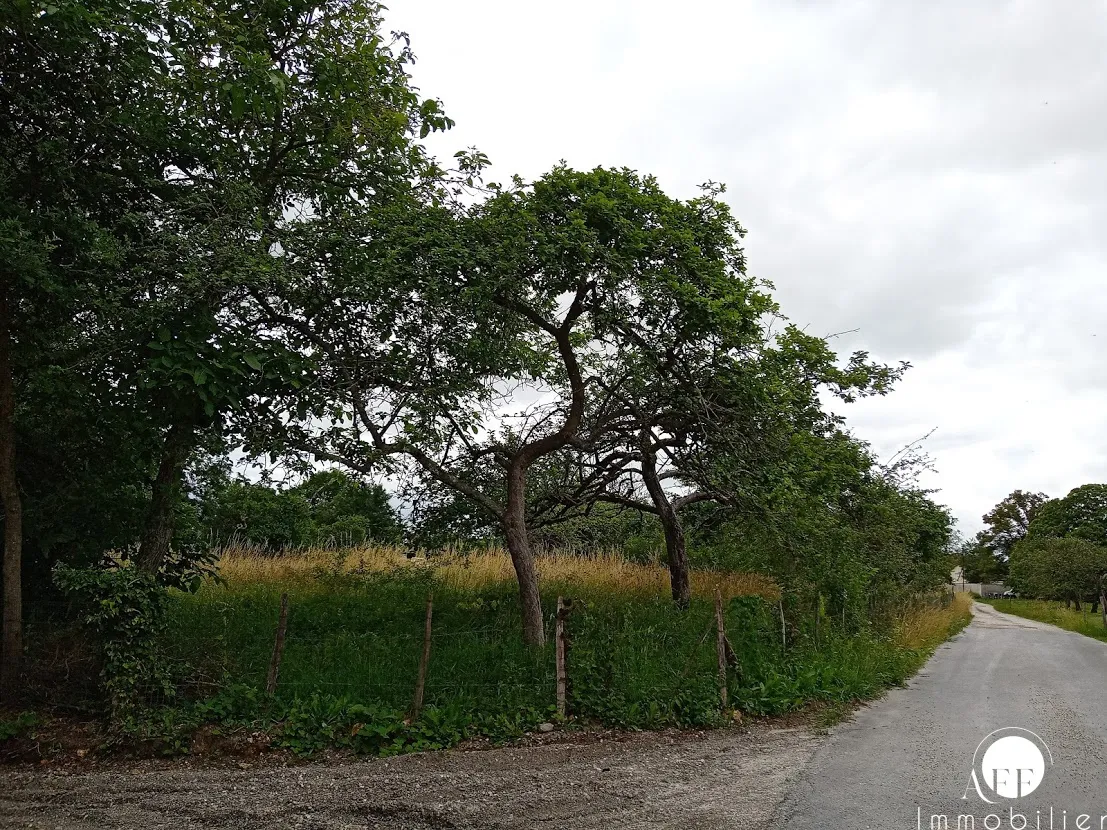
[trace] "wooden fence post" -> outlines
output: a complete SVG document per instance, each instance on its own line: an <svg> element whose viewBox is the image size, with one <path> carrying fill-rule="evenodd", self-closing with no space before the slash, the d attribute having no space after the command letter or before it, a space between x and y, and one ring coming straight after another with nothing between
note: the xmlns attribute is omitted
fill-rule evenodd
<svg viewBox="0 0 1107 830"><path fill-rule="evenodd" d="M1107 574L1101 574L1099 581L1100 606L1103 624L1104 628L1107 628L1107 585L1105 585L1105 579L1107 579Z"/></svg>
<svg viewBox="0 0 1107 830"><path fill-rule="evenodd" d="M821 592L817 594L815 613L815 641L816 649L820 648L821 638L821 620L824 608Z"/></svg>
<svg viewBox="0 0 1107 830"><path fill-rule="evenodd" d="M717 648L718 682L721 707L725 710L728 704L727 673L727 643L723 611L723 603L720 589L716 586L715 593L715 612L717 636Z"/></svg>
<svg viewBox="0 0 1107 830"><path fill-rule="evenodd" d="M778 604L779 613L781 621L782 643L782 648L787 649L787 640L786 625L782 597Z"/></svg>
<svg viewBox="0 0 1107 830"><path fill-rule="evenodd" d="M266 683L266 694L272 696L275 692L278 680L280 665L282 660L287 627L289 604L288 593L284 592L281 597L280 612L273 650Z"/></svg>
<svg viewBox="0 0 1107 830"><path fill-rule="evenodd" d="M418 719L423 703L426 676L428 668L431 647L433 602L433 593L429 593L427 599L425 618L424 640L410 717L412 722Z"/></svg>
<svg viewBox="0 0 1107 830"><path fill-rule="evenodd" d="M555 617L555 648L556 670L556 703L558 718L565 719L567 712L567 667L566 662L567 650L566 622L571 604L571 600L567 602L561 595L557 597L557 609Z"/></svg>

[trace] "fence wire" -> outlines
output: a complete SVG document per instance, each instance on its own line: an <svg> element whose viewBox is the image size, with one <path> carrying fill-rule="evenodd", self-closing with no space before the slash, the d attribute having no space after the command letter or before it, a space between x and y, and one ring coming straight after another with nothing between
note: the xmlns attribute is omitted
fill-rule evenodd
<svg viewBox="0 0 1107 830"><path fill-rule="evenodd" d="M418 596L399 604L332 603L328 597L292 597L275 690L277 699L307 698L316 693L405 710L412 704L424 642L424 609ZM681 613L663 602L651 607L579 608L569 616L570 678L627 697L671 697L690 686L716 683L717 671L713 609L703 603ZM554 704L557 685L554 646L534 650L521 643L517 608L477 609L456 601L435 604L424 694L425 705L470 707L491 711L548 708ZM172 603L162 647L173 686L146 689L146 702L153 707L204 699L235 686L263 695L272 663L280 608L279 595L270 593L229 602L181 595ZM78 624L76 607L70 602L29 603L27 618L26 688L30 702L90 713L104 707L97 642ZM730 640L743 658L759 649L772 652L809 645L817 649L832 630L849 635L868 622L846 613L846 601L815 597L811 607L764 603L728 608L725 621ZM868 620L893 620L921 607L948 607L952 597L947 591L918 596L867 597ZM554 613L546 614L546 640L553 640Z"/></svg>

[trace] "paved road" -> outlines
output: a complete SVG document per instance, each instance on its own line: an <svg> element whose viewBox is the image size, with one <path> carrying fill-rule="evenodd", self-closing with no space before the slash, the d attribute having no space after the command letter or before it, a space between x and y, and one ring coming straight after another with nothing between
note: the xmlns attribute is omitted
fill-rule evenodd
<svg viewBox="0 0 1107 830"><path fill-rule="evenodd" d="M1107 644L1050 626L997 612L988 605L976 604L974 622L958 637L941 647L908 688L896 690L837 729L813 756L779 809L774 825L792 830L862 830L897 830L917 827L921 809L923 829L929 827L931 815L948 815L953 829L959 814L975 814L978 829L989 812L1003 815L1002 828L1010 827L1009 802L988 806L973 793L963 801L976 746L992 730L1019 726L1039 734L1052 752L1054 764L1036 791L1014 803L1014 810L1028 817L1027 829L1036 830L1037 810L1041 810L1041 828L1047 830L1051 805L1056 830L1078 828L1100 828L1107 801ZM1076 822L1080 813L1090 814L1091 820Z"/></svg>

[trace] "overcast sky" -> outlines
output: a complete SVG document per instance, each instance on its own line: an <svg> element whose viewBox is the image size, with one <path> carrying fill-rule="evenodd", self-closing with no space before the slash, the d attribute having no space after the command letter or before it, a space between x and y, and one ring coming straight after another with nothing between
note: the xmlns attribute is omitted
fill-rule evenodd
<svg viewBox="0 0 1107 830"><path fill-rule="evenodd" d="M1015 487L1057 496L1082 483L1107 481L1107 44L1107 4L1097 0L854 2L563 1L551 3L433 0L392 0L388 24L411 35L416 54L415 81L425 95L441 97L458 127L431 145L441 155L475 144L493 159L492 180L534 179L563 158L573 167L625 166L656 175L671 195L689 197L709 178L728 185L727 198L744 227L751 274L771 280L785 314L817 335L859 329L834 341L842 351L864 348L883 361L909 360L915 367L891 396L845 408L852 429L884 455L937 427L927 446L939 469L926 479L970 534L980 527L980 515Z"/></svg>

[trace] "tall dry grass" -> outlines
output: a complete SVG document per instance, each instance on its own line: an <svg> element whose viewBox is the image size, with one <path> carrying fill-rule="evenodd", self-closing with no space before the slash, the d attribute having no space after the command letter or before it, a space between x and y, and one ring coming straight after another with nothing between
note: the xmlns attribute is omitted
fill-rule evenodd
<svg viewBox="0 0 1107 830"><path fill-rule="evenodd" d="M310 581L321 572L378 573L407 569L431 570L445 585L462 590L477 590L515 581L515 575L510 556L504 549L447 550L432 556L408 556L409 551L401 547L371 544L366 546L335 550L316 548L291 551L276 555L248 547L231 547L220 552L220 575L230 584L252 584ZM568 591L608 592L646 596L662 596L669 592L669 577L667 568L657 563L644 564L631 562L614 552L585 556L570 553L550 552L537 557L538 571L544 584ZM760 574L693 570L691 575L693 595L710 598L717 586L725 598L757 595L774 602L780 598L780 588L769 578Z"/></svg>
<svg viewBox="0 0 1107 830"><path fill-rule="evenodd" d="M965 593L955 593L948 606L943 603L922 601L909 603L897 617L895 628L897 640L903 646L910 649L931 649L943 642L970 622L971 616L972 597Z"/></svg>

